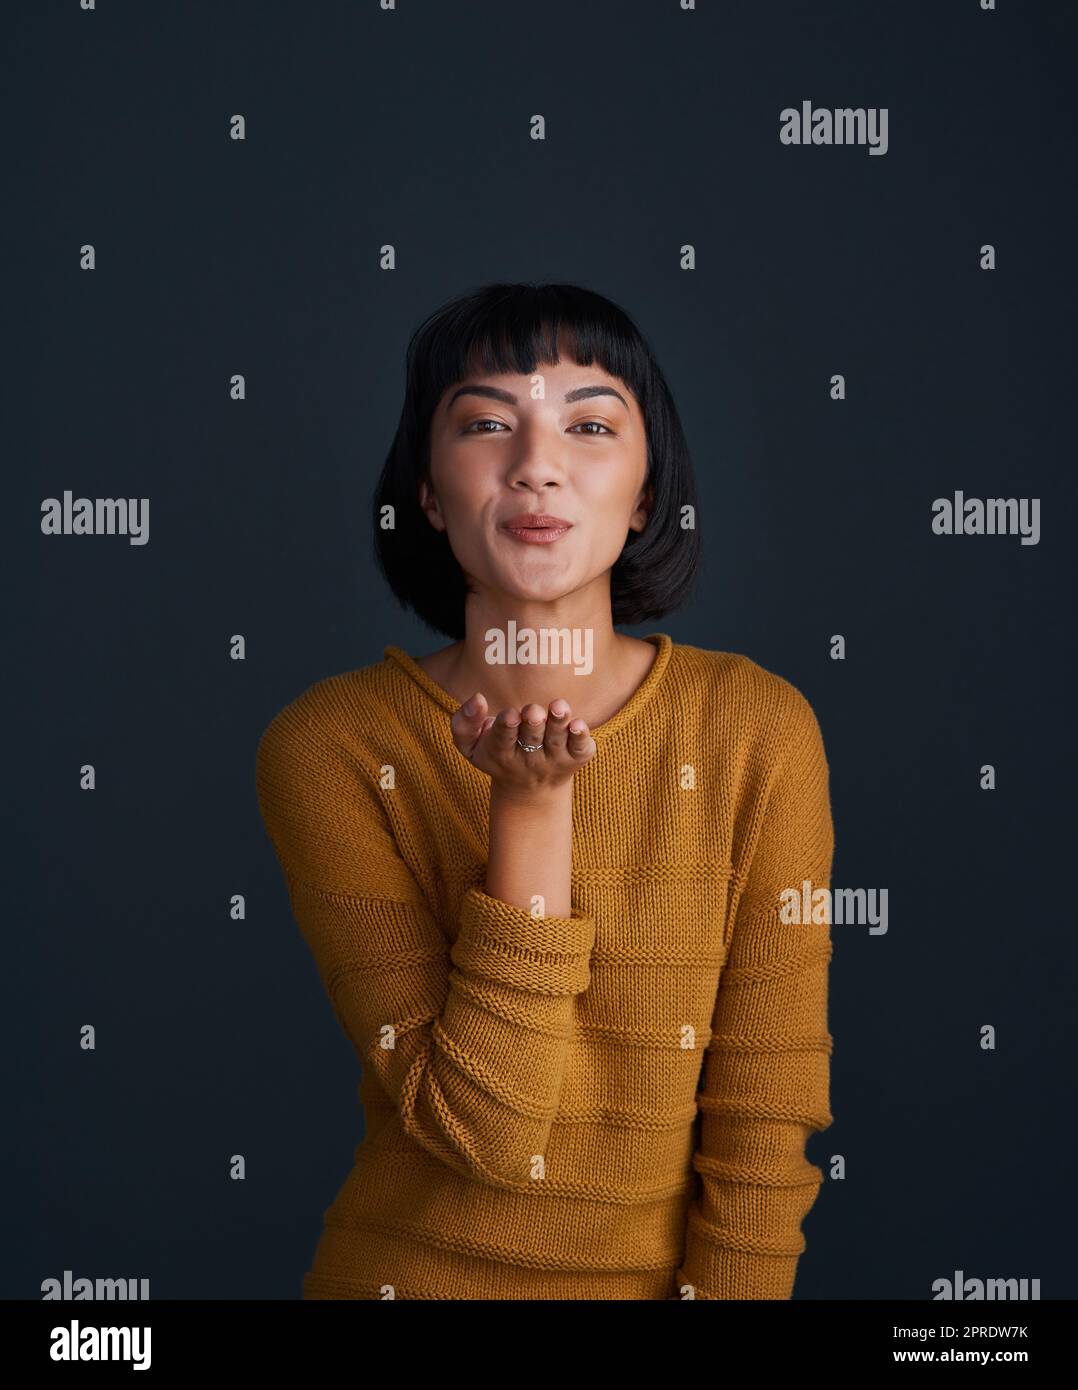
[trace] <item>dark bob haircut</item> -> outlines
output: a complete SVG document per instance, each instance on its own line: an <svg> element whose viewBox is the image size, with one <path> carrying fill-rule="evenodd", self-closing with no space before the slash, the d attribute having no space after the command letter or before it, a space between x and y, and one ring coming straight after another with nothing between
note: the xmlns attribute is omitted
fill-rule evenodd
<svg viewBox="0 0 1078 1390"><path fill-rule="evenodd" d="M605 297L574 285L495 283L448 302L428 317L415 331L407 349L405 394L399 424L375 491L373 518L376 562L394 594L430 627L457 641L465 637L466 581L444 531L436 531L419 504L419 483L430 478L430 422L444 391L476 374L533 374L539 365L559 363L559 347L584 367L596 363L632 389L646 424L648 486L652 503L643 532L631 531L611 573L612 624L636 624L662 617L685 602L696 582L699 566L698 502L687 444L670 390L644 338L627 313ZM692 507L690 525L682 527L683 507Z"/></svg>

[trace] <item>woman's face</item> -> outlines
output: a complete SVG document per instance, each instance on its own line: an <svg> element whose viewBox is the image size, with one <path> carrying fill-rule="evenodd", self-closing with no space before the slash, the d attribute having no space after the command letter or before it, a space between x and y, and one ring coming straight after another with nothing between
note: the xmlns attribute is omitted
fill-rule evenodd
<svg viewBox="0 0 1078 1390"><path fill-rule="evenodd" d="M473 375L445 392L431 420L431 488L421 483L420 503L435 528L446 531L454 555L473 588L501 593L514 599L550 602L575 592L609 571L622 551L629 530L643 530L650 500L646 486L646 428L640 407L625 383L596 366L582 367L564 355L559 365L542 365L533 376L509 374ZM505 525L524 514L541 514L569 523L568 529L543 542L514 535Z"/></svg>

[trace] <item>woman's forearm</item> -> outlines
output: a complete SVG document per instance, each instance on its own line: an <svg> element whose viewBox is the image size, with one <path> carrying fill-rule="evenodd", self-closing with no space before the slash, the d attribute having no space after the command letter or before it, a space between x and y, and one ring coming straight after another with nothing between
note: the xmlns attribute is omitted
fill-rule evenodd
<svg viewBox="0 0 1078 1390"><path fill-rule="evenodd" d="M490 838L485 890L491 897L531 911L536 894L543 898L543 916L568 917L571 913L572 813L573 782L571 778L553 790L523 796L508 792L492 782L489 807Z"/></svg>

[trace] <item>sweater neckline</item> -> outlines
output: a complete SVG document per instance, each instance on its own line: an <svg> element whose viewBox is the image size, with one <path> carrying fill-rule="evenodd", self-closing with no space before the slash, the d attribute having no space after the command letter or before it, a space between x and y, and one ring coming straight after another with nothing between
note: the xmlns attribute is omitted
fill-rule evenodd
<svg viewBox="0 0 1078 1390"><path fill-rule="evenodd" d="M637 715L652 698L662 681L668 667L674 644L671 636L662 632L645 634L642 639L656 646L656 655L644 679L622 707L598 726L590 730L597 747L601 746ZM440 685L401 647L388 644L384 649L384 656L397 664L431 700L452 716L460 704Z"/></svg>

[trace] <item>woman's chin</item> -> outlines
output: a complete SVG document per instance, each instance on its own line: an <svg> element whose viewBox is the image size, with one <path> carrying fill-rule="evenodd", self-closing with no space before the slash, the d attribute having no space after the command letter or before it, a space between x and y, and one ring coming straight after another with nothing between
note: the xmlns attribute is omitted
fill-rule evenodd
<svg viewBox="0 0 1078 1390"><path fill-rule="evenodd" d="M556 575L527 573L523 574L519 571L496 577L494 587L509 599L521 603L552 603L560 600L575 592L579 585L570 581L564 573Z"/></svg>

